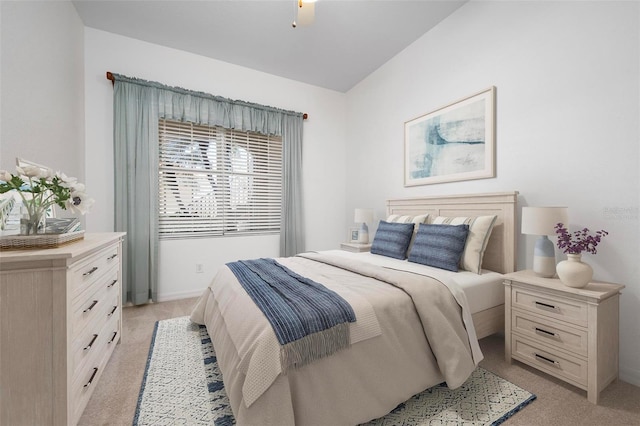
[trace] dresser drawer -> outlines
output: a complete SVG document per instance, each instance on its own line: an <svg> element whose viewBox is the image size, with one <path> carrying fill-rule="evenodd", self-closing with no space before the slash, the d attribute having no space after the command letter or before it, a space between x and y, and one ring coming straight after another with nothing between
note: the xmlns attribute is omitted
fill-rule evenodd
<svg viewBox="0 0 640 426"><path fill-rule="evenodd" d="M583 356L587 356L588 350L588 334L586 330L568 326L564 323L541 317L527 312L516 310L512 310L512 331L521 334L534 341L553 346L566 351L578 354Z"/></svg>
<svg viewBox="0 0 640 426"><path fill-rule="evenodd" d="M105 315L100 315L95 322L91 324L83 331L82 335L74 340L71 351L72 357L71 367L74 378L87 361L92 357L94 353L98 352L98 348L102 346L104 342L115 341L119 338L120 328L120 316L115 314L119 312L116 310L111 316Z"/></svg>
<svg viewBox="0 0 640 426"><path fill-rule="evenodd" d="M72 299L79 297L82 293L90 292L89 288L109 270L115 267L118 268L120 263L118 249L118 245L113 245L103 249L97 253L88 257L72 267L70 271L71 275L70 279L71 283L71 295Z"/></svg>
<svg viewBox="0 0 640 426"><path fill-rule="evenodd" d="M95 273L91 278L86 280L81 287L77 287L77 292L73 294L71 299L73 305L81 303L91 297L98 289L98 287L103 287L108 279L116 279L119 275L119 269L117 265L114 265L109 268L104 267Z"/></svg>
<svg viewBox="0 0 640 426"><path fill-rule="evenodd" d="M72 424L76 424L80 417L93 392L97 382L104 371L110 356L116 345L117 337L111 340L113 333L109 333L104 340L99 340L94 352L77 372L72 382L72 388L70 392L71 398L71 410ZM115 322L119 328L119 319Z"/></svg>
<svg viewBox="0 0 640 426"><path fill-rule="evenodd" d="M563 297L547 295L544 293L538 293L519 288L512 288L512 295L511 302L513 308L517 308L542 315L562 321L569 322L581 326L587 327L588 314L586 303Z"/></svg>
<svg viewBox="0 0 640 426"><path fill-rule="evenodd" d="M539 344L539 343L514 334L512 337L512 357L554 376L570 382L579 387L586 389L588 380L588 364L586 360L576 356L571 356L563 353L554 348Z"/></svg>
<svg viewBox="0 0 640 426"><path fill-rule="evenodd" d="M100 321L101 318L107 318L116 314L120 306L120 293L115 285L110 287L105 282L105 285L98 287L94 293L90 295L86 300L80 301L74 304L71 321L71 332L73 337L78 337L84 334L83 330L90 324Z"/></svg>
<svg viewBox="0 0 640 426"><path fill-rule="evenodd" d="M72 305L76 308L79 304L83 304L88 300L96 297L95 294L101 290L112 287L117 287L118 282L120 275L120 271L118 265L112 265L107 269L106 267L101 271L100 275L94 278L91 283L86 283L86 285L83 289L83 292L76 296L72 301Z"/></svg>

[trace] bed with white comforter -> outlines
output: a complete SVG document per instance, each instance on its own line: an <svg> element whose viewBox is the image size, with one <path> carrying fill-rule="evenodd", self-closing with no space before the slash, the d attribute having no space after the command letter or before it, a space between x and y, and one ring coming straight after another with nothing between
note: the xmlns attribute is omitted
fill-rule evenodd
<svg viewBox="0 0 640 426"><path fill-rule="evenodd" d="M292 257L276 259L279 264L332 290L349 303L355 313L356 321L348 324L350 346L304 365L291 368L282 363L280 345L266 316L254 302L228 266L223 267L200 298L191 315L192 321L206 326L213 343L231 406L238 425L355 425L383 416L414 395L442 382L453 388L461 386L482 359L476 333L479 321L484 323L479 337L500 331L504 317L501 273L512 272L515 265L515 208L517 192L466 196L427 197L407 200L389 200L388 214L421 214L426 212L433 217L463 215L496 215L491 238L487 235L482 248L487 254L483 262L481 252L478 264L496 271L453 272L373 254L338 251L307 253Z"/></svg>
<svg viewBox="0 0 640 426"><path fill-rule="evenodd" d="M452 277L452 273L425 266L369 254L364 261L359 254L340 251L318 253L308 253L290 258L276 259L284 266L333 290L350 303L356 313L357 321L351 324L351 347L296 369L283 372L280 362L280 348L273 329L228 268L223 268L200 299L191 317L194 322L206 325L213 342L233 411L240 425L319 425L358 424L384 415L415 394L444 381L452 388L461 386L482 358L475 334L465 294Z"/></svg>

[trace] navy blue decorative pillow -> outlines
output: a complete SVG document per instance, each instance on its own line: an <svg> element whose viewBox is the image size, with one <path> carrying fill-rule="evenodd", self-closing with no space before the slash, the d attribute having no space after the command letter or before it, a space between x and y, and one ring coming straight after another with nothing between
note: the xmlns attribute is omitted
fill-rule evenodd
<svg viewBox="0 0 640 426"><path fill-rule="evenodd" d="M414 223L393 223L380 221L372 245L370 252L376 254L399 259L406 259L407 254L407 250L413 234Z"/></svg>
<svg viewBox="0 0 640 426"><path fill-rule="evenodd" d="M418 229L409 257L409 261L455 272L457 272L461 256L464 250L467 237L469 230L469 226L465 224L461 225L421 224Z"/></svg>

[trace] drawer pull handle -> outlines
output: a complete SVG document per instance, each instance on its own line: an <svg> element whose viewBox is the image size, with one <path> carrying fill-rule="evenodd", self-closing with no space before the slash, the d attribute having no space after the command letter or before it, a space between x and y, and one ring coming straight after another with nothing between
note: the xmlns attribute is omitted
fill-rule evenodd
<svg viewBox="0 0 640 426"><path fill-rule="evenodd" d="M548 363L557 368L560 368L560 363L556 361L541 355L534 353L534 355L537 359L542 361Z"/></svg>
<svg viewBox="0 0 640 426"><path fill-rule="evenodd" d="M118 333L117 332L116 330L113 334L112 339L107 343L110 344L115 340L115 339Z"/></svg>
<svg viewBox="0 0 640 426"><path fill-rule="evenodd" d="M84 386L85 388L91 385L98 371L98 369L97 367L92 370L94 370L92 375L91 376L89 380Z"/></svg>
<svg viewBox="0 0 640 426"><path fill-rule="evenodd" d="M556 333L552 332L536 327L535 328L535 332L546 337L552 337L556 338L558 337Z"/></svg>
<svg viewBox="0 0 640 426"><path fill-rule="evenodd" d="M88 271L84 273L83 272L83 276L88 276L92 274L99 269L97 268L99 267L94 267Z"/></svg>
<svg viewBox="0 0 640 426"><path fill-rule="evenodd" d="M117 282L117 280L113 280L108 286L107 284L107 288L110 288L114 286Z"/></svg>
<svg viewBox="0 0 640 426"><path fill-rule="evenodd" d="M98 334L94 334L92 339L88 345L83 348L84 351L89 350L92 346L96 340L98 336Z"/></svg>
<svg viewBox="0 0 640 426"><path fill-rule="evenodd" d="M106 316L112 316L115 312L117 310L117 306L113 306L113 307L112 311Z"/></svg>
<svg viewBox="0 0 640 426"><path fill-rule="evenodd" d="M108 260L111 260L117 257L117 254L114 254L110 256L106 259Z"/></svg>
<svg viewBox="0 0 640 426"><path fill-rule="evenodd" d="M86 313L92 310L98 302L98 300L93 300L93 302L89 307L82 311L84 312L82 313Z"/></svg>
<svg viewBox="0 0 640 426"><path fill-rule="evenodd" d="M560 310L556 306L548 304L541 302L536 301L535 304L537 308L550 311L556 311Z"/></svg>

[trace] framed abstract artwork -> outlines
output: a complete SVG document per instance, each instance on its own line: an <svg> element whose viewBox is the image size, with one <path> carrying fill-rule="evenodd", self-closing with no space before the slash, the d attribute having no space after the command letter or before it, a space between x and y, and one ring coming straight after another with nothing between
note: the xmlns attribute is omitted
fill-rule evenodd
<svg viewBox="0 0 640 426"><path fill-rule="evenodd" d="M405 146L405 186L421 185L457 181L495 177L495 87L492 87L406 122L404 130Z"/></svg>

